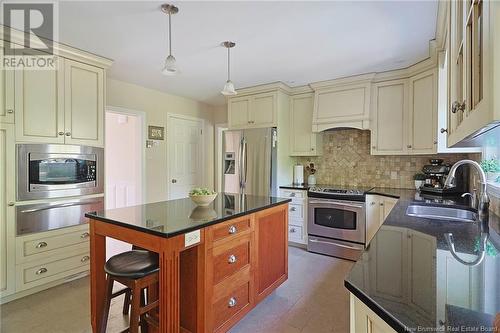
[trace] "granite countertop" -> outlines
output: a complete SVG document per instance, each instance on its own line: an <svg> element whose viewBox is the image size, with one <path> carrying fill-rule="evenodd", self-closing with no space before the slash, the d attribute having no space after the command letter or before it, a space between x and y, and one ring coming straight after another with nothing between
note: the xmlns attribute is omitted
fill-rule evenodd
<svg viewBox="0 0 500 333"><path fill-rule="evenodd" d="M371 242L346 278L345 287L376 313L398 332L441 331L486 331L491 328L495 315L500 312L500 218L491 212L488 226L481 226L477 223L441 221L407 216L406 209L410 204L447 205L469 209L461 198L448 198L444 200L433 198L423 198L419 192L414 190L386 189L374 188L369 193L391 196L400 198L397 203ZM473 261L478 257L481 236L487 236L485 256L483 260L475 266L466 265L458 260ZM447 233L452 233L456 252L459 258L455 258L445 237Z"/></svg>
<svg viewBox="0 0 500 333"><path fill-rule="evenodd" d="M134 206L87 213L86 217L117 225L122 226L168 238L181 234L199 229L234 218L290 202L290 199L265 196L244 195L225 193L219 193L215 200L208 207L198 207L188 198L153 203Z"/></svg>

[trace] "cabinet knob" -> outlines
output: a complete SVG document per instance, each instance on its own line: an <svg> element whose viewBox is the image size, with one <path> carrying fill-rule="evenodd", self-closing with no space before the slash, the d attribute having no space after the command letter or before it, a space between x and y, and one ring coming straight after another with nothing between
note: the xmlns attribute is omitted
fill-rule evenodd
<svg viewBox="0 0 500 333"><path fill-rule="evenodd" d="M60 136L63 136L65 133L62 131L58 132L59 137Z"/></svg>
<svg viewBox="0 0 500 333"><path fill-rule="evenodd" d="M292 207L291 206L290 211L295 212L296 211L296 207Z"/></svg>
<svg viewBox="0 0 500 333"><path fill-rule="evenodd" d="M231 264L236 263L237 259L235 255L230 255L228 258L228 263Z"/></svg>
<svg viewBox="0 0 500 333"><path fill-rule="evenodd" d="M13 206L16 204L13 202L8 202L8 206Z"/></svg>
<svg viewBox="0 0 500 333"><path fill-rule="evenodd" d="M48 270L45 268L43 267L41 268L34 273L37 275L38 275L46 273Z"/></svg>
<svg viewBox="0 0 500 333"><path fill-rule="evenodd" d="M295 197L296 195L296 193L292 193L294 192L290 193L290 197Z"/></svg>
<svg viewBox="0 0 500 333"><path fill-rule="evenodd" d="M8 109L5 111L9 114L13 114L14 112L14 110L12 109Z"/></svg>
<svg viewBox="0 0 500 333"><path fill-rule="evenodd" d="M83 257L82 256L81 261L82 263L87 262L89 259L90 261L90 256L87 255Z"/></svg>
<svg viewBox="0 0 500 333"><path fill-rule="evenodd" d="M465 101L461 103L457 101L455 101L454 103L453 101L451 108L451 112L455 114L456 113L459 111L464 112L466 107L466 105Z"/></svg>
<svg viewBox="0 0 500 333"><path fill-rule="evenodd" d="M378 205L383 206L384 206L384 203L381 203Z"/></svg>
<svg viewBox="0 0 500 333"><path fill-rule="evenodd" d="M232 297L231 297L228 302L228 307L231 308L235 306L236 306L237 302L236 298Z"/></svg>
<svg viewBox="0 0 500 333"><path fill-rule="evenodd" d="M171 179L171 183L175 183L173 184L177 183L177 180L176 179Z"/></svg>
<svg viewBox="0 0 500 333"><path fill-rule="evenodd" d="M295 233L296 231L296 229L295 228L291 228L290 231L290 233Z"/></svg>
<svg viewBox="0 0 500 333"><path fill-rule="evenodd" d="M412 148L412 145L407 145L407 148L410 149Z"/></svg>
<svg viewBox="0 0 500 333"><path fill-rule="evenodd" d="M372 149L376 149L376 146L372 146Z"/></svg>
<svg viewBox="0 0 500 333"><path fill-rule="evenodd" d="M446 128L441 128L440 131L440 133L447 133L448 131L448 129Z"/></svg>
<svg viewBox="0 0 500 333"><path fill-rule="evenodd" d="M434 145L438 144L438 141L436 140L435 139L433 143Z"/></svg>
<svg viewBox="0 0 500 333"><path fill-rule="evenodd" d="M85 239L89 237L91 235L87 232L83 232L85 233L82 233L80 237L83 239Z"/></svg>
<svg viewBox="0 0 500 333"><path fill-rule="evenodd" d="M311 147L311 151L314 151L316 149L312 148Z"/></svg>
<svg viewBox="0 0 500 333"><path fill-rule="evenodd" d="M47 243L42 241L43 242L40 242L34 247L38 249L43 248L48 246L48 244Z"/></svg>
<svg viewBox="0 0 500 333"><path fill-rule="evenodd" d="M375 202L370 202L371 207L372 206L375 205Z"/></svg>
<svg viewBox="0 0 500 333"><path fill-rule="evenodd" d="M65 135L69 137L70 135L71 137L71 132L66 132Z"/></svg>
<svg viewBox="0 0 500 333"><path fill-rule="evenodd" d="M233 225L231 226L230 226L228 230L229 234L235 234L237 232L237 228Z"/></svg>

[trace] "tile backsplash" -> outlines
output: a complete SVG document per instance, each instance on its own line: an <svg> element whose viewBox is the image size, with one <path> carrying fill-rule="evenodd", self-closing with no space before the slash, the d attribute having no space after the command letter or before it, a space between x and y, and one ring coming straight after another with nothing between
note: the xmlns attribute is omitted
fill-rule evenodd
<svg viewBox="0 0 500 333"><path fill-rule="evenodd" d="M316 157L298 157L297 162L305 165L309 162L315 163L317 170L316 175L318 184L330 184L348 186L365 186L399 188L414 188L414 182L413 177L415 173L419 173L424 165L429 163L429 158L442 158L447 163L453 163L461 159L470 158L476 160L480 160L480 154L450 154L428 155L401 155L379 156L370 155L370 130L341 129L323 132L323 155Z"/></svg>

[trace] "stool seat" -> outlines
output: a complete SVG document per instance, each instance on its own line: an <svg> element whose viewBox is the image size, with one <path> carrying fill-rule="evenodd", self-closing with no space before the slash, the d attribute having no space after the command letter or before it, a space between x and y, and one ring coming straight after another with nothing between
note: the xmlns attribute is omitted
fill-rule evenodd
<svg viewBox="0 0 500 333"><path fill-rule="evenodd" d="M133 250L118 254L110 258L106 263L104 268L107 273L114 276L127 278L130 279L138 279L159 271L158 254L153 252L140 250Z"/></svg>

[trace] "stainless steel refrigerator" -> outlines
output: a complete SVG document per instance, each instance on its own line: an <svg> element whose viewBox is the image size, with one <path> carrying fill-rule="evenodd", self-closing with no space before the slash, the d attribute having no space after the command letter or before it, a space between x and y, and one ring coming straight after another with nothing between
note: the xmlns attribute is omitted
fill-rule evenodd
<svg viewBox="0 0 500 333"><path fill-rule="evenodd" d="M222 187L226 193L236 193L267 196L272 195L276 195L277 170L276 166L277 160L277 149L276 128L262 128L258 129L238 130L228 130L223 133L223 164Z"/></svg>

